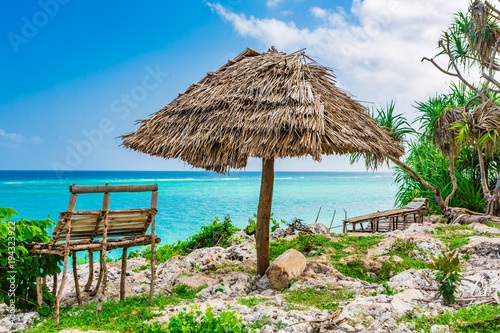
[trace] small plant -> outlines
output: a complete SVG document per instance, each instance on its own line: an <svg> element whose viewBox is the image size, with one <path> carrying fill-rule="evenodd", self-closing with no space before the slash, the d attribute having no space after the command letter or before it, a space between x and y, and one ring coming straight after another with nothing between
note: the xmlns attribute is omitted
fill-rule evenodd
<svg viewBox="0 0 500 333"><path fill-rule="evenodd" d="M392 296L398 293L394 290L394 288L389 287L387 283L383 283L382 286L385 289L380 293L390 296Z"/></svg>
<svg viewBox="0 0 500 333"><path fill-rule="evenodd" d="M248 225L243 230L249 235L253 235L256 233L257 227L257 214L253 214L253 217L248 218ZM273 217L273 213L271 213L270 218L270 231L273 232L279 228L281 227L280 222L279 222L274 218ZM286 223L286 221L282 220L281 221L282 224Z"/></svg>
<svg viewBox="0 0 500 333"><path fill-rule="evenodd" d="M217 317L212 308L208 307L204 313L198 310L187 312L181 312L173 316L170 321L166 326L166 332L173 333L196 332L230 333L247 333L248 331L247 327L243 324L235 311L229 311L221 312Z"/></svg>
<svg viewBox="0 0 500 333"><path fill-rule="evenodd" d="M439 295L442 296L446 303L451 304L455 303L455 298L454 294L461 280L460 270L461 268L459 254L454 250L448 253L443 252L437 257L431 255L432 262L431 267L432 269L437 270L436 275L436 279L440 284L439 289Z"/></svg>

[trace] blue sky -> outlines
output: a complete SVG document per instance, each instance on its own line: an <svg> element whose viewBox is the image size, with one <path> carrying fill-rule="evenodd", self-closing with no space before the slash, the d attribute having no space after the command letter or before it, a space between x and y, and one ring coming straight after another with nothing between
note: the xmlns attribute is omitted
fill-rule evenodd
<svg viewBox="0 0 500 333"><path fill-rule="evenodd" d="M136 129L135 120L142 119L163 107L191 84L198 81L209 71L214 71L249 46L263 52L273 45L288 53L307 46L309 54L336 70L340 84L362 100L377 104L396 97L402 111L412 118L411 101L431 95L442 89L448 80L431 68L423 67L418 61L421 57L434 55L435 38L450 21L454 10L466 7L467 1L424 1L408 9L405 1L366 0L362 1L290 0L251 1L247 0L201 1L96 1L42 0L38 1L9 1L0 21L0 162L0 169L139 170L192 170L182 162L149 157L120 148L116 137ZM277 170L331 171L364 170L362 165L351 167L343 157L328 157L320 164L306 159L282 160L277 163ZM246 170L258 170L261 162L252 160Z"/></svg>

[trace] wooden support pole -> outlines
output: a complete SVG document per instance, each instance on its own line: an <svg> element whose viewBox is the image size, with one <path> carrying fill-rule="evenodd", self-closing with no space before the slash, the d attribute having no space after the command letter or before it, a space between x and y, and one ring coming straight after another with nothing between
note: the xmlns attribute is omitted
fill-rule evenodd
<svg viewBox="0 0 500 333"><path fill-rule="evenodd" d="M103 235L101 243L102 247L101 248L101 252L100 265L102 273L102 278L97 305L96 314L96 318L102 309L102 305L106 286L107 278L107 266L106 259L107 243L108 221L108 217L110 198L110 193L104 193L103 206L102 210L104 215L103 222L104 222L103 226Z"/></svg>
<svg viewBox="0 0 500 333"><path fill-rule="evenodd" d="M153 300L154 292L154 286L156 275L156 258L155 225L155 221L157 205L158 192L153 190L151 198L151 208L152 212L151 219L151 234L152 238L151 247L152 252L151 267L151 274L150 291L149 300L148 304L151 305Z"/></svg>
<svg viewBox="0 0 500 333"><path fill-rule="evenodd" d="M127 247L125 247L123 248L122 257L121 273L120 288L120 300L126 299L125 298L125 281L126 277L127 259Z"/></svg>
<svg viewBox="0 0 500 333"><path fill-rule="evenodd" d="M102 279L103 272L101 262L103 256L102 251L102 245L101 248L99 260L99 274L96 286L90 293L89 295L91 296L95 296L97 293L100 287ZM105 257L105 254L104 255Z"/></svg>
<svg viewBox="0 0 500 333"><path fill-rule="evenodd" d="M45 285L47 284L47 278L45 275L42 279L42 284Z"/></svg>
<svg viewBox="0 0 500 333"><path fill-rule="evenodd" d="M65 243L65 251L63 269L63 273L60 286L54 301L54 319L56 326L59 324L59 306L60 300L62 296L63 291L66 280L68 261L69 252L69 247L71 228L71 221L72 215L71 215L74 210L76 204L77 194L71 194L69 202L67 211L70 214L66 217L65 226L66 230Z"/></svg>
<svg viewBox="0 0 500 333"><path fill-rule="evenodd" d="M266 271L269 266L269 228L274 182L274 158L270 158L262 161L262 174L260 194L258 207L257 218L256 242L257 244L257 273L262 276Z"/></svg>
<svg viewBox="0 0 500 333"><path fill-rule="evenodd" d="M36 281L37 299L37 303L38 307L42 306L43 302L42 285L41 278L38 274L36 277Z"/></svg>
<svg viewBox="0 0 500 333"><path fill-rule="evenodd" d="M92 251L88 251L88 256L89 264L88 269L89 267L89 273L88 280L84 288L84 291L89 291L91 288L93 280L94 269L93 264L93 253Z"/></svg>
<svg viewBox="0 0 500 333"><path fill-rule="evenodd" d="M57 274L58 273L54 272L53 279L53 283L52 294L55 296L57 292L58 279Z"/></svg>
<svg viewBox="0 0 500 333"><path fill-rule="evenodd" d="M74 278L75 288L77 299L78 304L81 305L82 305L82 299L80 291L78 278L77 269L77 254L78 253L74 252L73 251L72 255L73 262L72 260L73 267L73 274Z"/></svg>

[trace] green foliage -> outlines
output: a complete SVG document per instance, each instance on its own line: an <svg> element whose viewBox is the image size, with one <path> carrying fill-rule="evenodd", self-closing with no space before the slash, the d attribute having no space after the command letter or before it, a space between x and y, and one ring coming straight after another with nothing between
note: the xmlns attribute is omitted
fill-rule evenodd
<svg viewBox="0 0 500 333"><path fill-rule="evenodd" d="M198 310L187 312L180 312L179 314L172 316L170 321L166 326L166 330L163 332L176 333L195 333L199 332L216 333L246 333L250 330L243 324L235 311L227 311L221 312L218 316L214 313L212 308L208 307L204 313Z"/></svg>
<svg viewBox="0 0 500 333"><path fill-rule="evenodd" d="M156 252L156 262L162 263L174 256L179 255L185 255L195 249L217 246L226 247L231 246L231 237L239 229L233 225L230 216L226 215L222 223L217 216L211 222L211 224L202 227L198 234L193 235L184 241L178 241L172 245L168 244L159 247ZM151 247L149 246L142 251L142 256L151 261Z"/></svg>
<svg viewBox="0 0 500 333"><path fill-rule="evenodd" d="M323 248L341 248L342 246L333 241L329 238L322 235L318 235L300 234L299 237L295 238L291 240L277 239L270 243L270 259L273 260L283 253L290 249L294 249L300 252L309 252L314 249L318 251L316 255L322 254L320 250Z"/></svg>
<svg viewBox="0 0 500 333"><path fill-rule="evenodd" d="M173 306L192 301L197 293L205 287L194 288L183 285L179 285L171 291L164 294L155 295L151 306L148 305L149 299L149 294L145 294L138 296L130 296L121 301L111 300L103 303L102 311L96 319L96 303L91 303L67 308L61 306L61 315L59 327L55 327L51 313L48 318L37 326L27 332L35 333L58 332L63 329L71 329L78 328L82 330L96 330L116 332L167 332L164 330L154 330L157 325L149 326L143 324L144 321L152 319L160 315L157 311L162 311Z"/></svg>
<svg viewBox="0 0 500 333"><path fill-rule="evenodd" d="M500 305L491 305L481 304L462 308L456 311L445 311L435 316L423 315L418 317L408 316L402 318L402 321L411 322L414 326L414 330L417 332L431 333L430 329L432 325L447 325L456 333L496 333L500 331Z"/></svg>
<svg viewBox="0 0 500 333"><path fill-rule="evenodd" d="M53 227L54 222L48 219L40 220L31 220L23 219L13 222L11 220L12 216L17 216L17 212L11 208L0 208L0 301L8 305L13 305L16 309L25 310L31 310L35 308L37 299L35 282L37 276L44 277L60 272L58 265L62 262L62 257L53 255L37 255L29 253L29 244L33 242L47 242L51 239L49 235L48 230ZM46 304L53 305L53 296L46 287L43 290L43 299ZM16 287L15 292L10 294L10 289L11 283Z"/></svg>
<svg viewBox="0 0 500 333"><path fill-rule="evenodd" d="M394 288L388 287L390 286L386 283L382 283L382 287L385 289L380 293L390 296L392 296L398 293L398 291L395 291Z"/></svg>
<svg viewBox="0 0 500 333"><path fill-rule="evenodd" d="M256 305L264 302L270 300L267 298L253 296L248 298L242 297L237 300L238 303L244 305L248 307L252 307Z"/></svg>
<svg viewBox="0 0 500 333"><path fill-rule="evenodd" d="M436 275L436 279L440 284L439 289L439 293L448 304L453 304L455 301L454 293L461 280L460 270L461 268L459 254L454 250L448 253L442 253L437 257L431 255L432 263L430 268L437 270Z"/></svg>
<svg viewBox="0 0 500 333"><path fill-rule="evenodd" d="M343 288L341 289L332 290L325 288L314 288L310 288L291 290L285 290L285 298L287 302L316 307L321 310L328 309L332 310L337 309L339 305L338 302L353 299L356 294L354 291Z"/></svg>
<svg viewBox="0 0 500 333"><path fill-rule="evenodd" d="M253 235L256 233L257 227L257 214L253 214L253 217L248 218L248 225L243 229L247 235ZM274 218L273 217L273 213L271 213L270 218L270 231L273 232L277 229L280 228L280 222L279 222ZM287 222L281 219L281 223L284 224Z"/></svg>
<svg viewBox="0 0 500 333"><path fill-rule="evenodd" d="M450 250L456 249L468 244L470 237L474 235L474 234L467 225L447 225L445 226L437 226L435 229L435 233L434 237L440 239L444 244L448 246Z"/></svg>

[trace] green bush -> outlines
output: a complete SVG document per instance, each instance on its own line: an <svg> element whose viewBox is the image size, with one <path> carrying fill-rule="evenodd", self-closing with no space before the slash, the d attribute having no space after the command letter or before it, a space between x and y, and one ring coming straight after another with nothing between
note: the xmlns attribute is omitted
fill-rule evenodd
<svg viewBox="0 0 500 333"><path fill-rule="evenodd" d="M187 312L181 312L175 315L173 315L169 323L165 324L154 323L147 329L142 331L146 333L157 333L161 332L176 333L196 333L200 332L213 333L246 333L250 330L243 324L235 311L229 311L221 312L218 316L214 313L212 308L208 307L204 313L199 310L194 310Z"/></svg>
<svg viewBox="0 0 500 333"><path fill-rule="evenodd" d="M48 231L55 223L49 219L39 220L32 220L22 219L18 221L11 221L12 216L18 216L17 212L11 208L0 208L0 301L19 310L31 310L37 307L36 280L37 276L44 277L60 272L59 264L61 263L62 257L54 255L35 255L28 252L28 245L32 242L46 242L51 240ZM43 289L43 299L46 304L53 305L53 296L45 286ZM15 292L10 292L11 286L15 286Z"/></svg>
<svg viewBox="0 0 500 333"><path fill-rule="evenodd" d="M201 248L219 246L226 248L231 245L231 237L235 232L240 230L232 224L231 217L227 214L222 222L216 216L211 222L211 224L202 227L198 234L193 235L184 241L178 241L173 244L166 244L158 248L156 254L156 262L161 263L166 261L172 257L178 255L186 255L192 250ZM142 251L142 255L149 260L151 259L151 247L149 246Z"/></svg>
<svg viewBox="0 0 500 333"><path fill-rule="evenodd" d="M253 235L256 233L257 227L257 214L253 214L253 217L248 218L248 226L243 229L247 235ZM270 218L270 231L273 232L277 229L281 227L280 223L282 224L286 224L286 221L282 219L279 223L274 217L273 219L273 213L271 213Z"/></svg>

